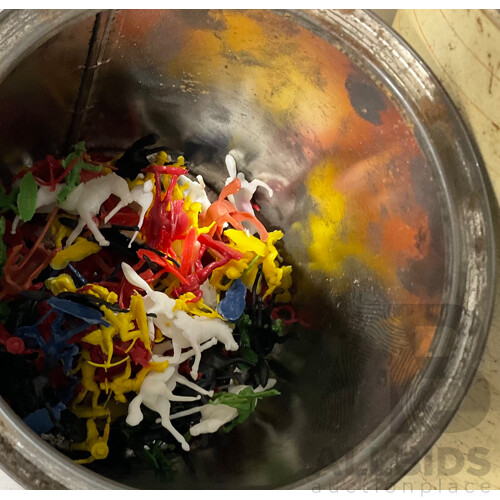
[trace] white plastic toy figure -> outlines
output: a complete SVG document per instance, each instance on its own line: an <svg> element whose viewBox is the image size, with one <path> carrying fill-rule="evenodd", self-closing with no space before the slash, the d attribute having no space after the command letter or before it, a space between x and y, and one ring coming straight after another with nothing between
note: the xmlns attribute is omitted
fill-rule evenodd
<svg viewBox="0 0 500 500"><path fill-rule="evenodd" d="M122 263L122 270L127 280L133 285L145 291L144 306L147 312L156 314L153 323L162 333L166 337L171 338L174 352L172 359L172 363L177 363L180 357L183 348L191 347L194 351L195 356L191 373L192 378L196 380L198 373L198 369L201 358L201 345L213 338L223 343L227 351L236 351L239 347L233 338L231 326L219 318L193 317L181 310L175 310L175 300L168 297L165 293L152 290L150 286L126 263Z"/></svg>
<svg viewBox="0 0 500 500"><path fill-rule="evenodd" d="M251 200L259 186L263 188L267 191L269 197L273 197L273 190L264 182L258 179L255 179L250 182L247 181L243 173L237 173L237 167L235 158L231 154L227 154L225 160L226 166L229 176L226 181L226 186L235 179L238 178L241 183L241 188L237 194L228 197L229 201L234 204L238 211L246 212L255 215L251 202Z"/></svg>
<svg viewBox="0 0 500 500"><path fill-rule="evenodd" d="M201 394L211 397L214 391L208 391L191 382L177 372L177 366L169 366L163 373L149 372L142 383L139 393L130 403L128 409L128 415L126 419L127 424L134 426L139 424L143 419L143 415L140 409L141 403L160 414L162 426L166 428L177 440L185 451L189 451L189 445L181 434L175 429L170 420L170 410L172 401L192 402L200 399L201 395L195 396L180 396L173 394L177 383L184 385Z"/></svg>
<svg viewBox="0 0 500 500"><path fill-rule="evenodd" d="M64 184L57 184L54 190L51 191L51 186L39 186L37 193L37 197L35 209L36 213L48 213L52 212L56 204L57 196L61 190ZM15 234L20 220L20 218L17 214L13 221L11 232L11 234Z"/></svg>
<svg viewBox="0 0 500 500"><path fill-rule="evenodd" d="M138 185L133 188L130 192L133 201L137 203L141 206L140 216L138 226L138 230L134 232L134 234L129 243L128 247L131 248L132 243L134 242L142 227L144 220L145 215L148 209L151 205L153 201L153 184L152 180L148 180L143 184Z"/></svg>
<svg viewBox="0 0 500 500"><path fill-rule="evenodd" d="M206 186L203 177L200 175L196 176L197 182L190 179L184 175L180 175L177 182L180 187L188 183L188 186L184 192L185 196L189 196L192 202L199 202L202 208L203 213L207 211L211 204L210 200L208 198L205 190Z"/></svg>
<svg viewBox="0 0 500 500"><path fill-rule="evenodd" d="M116 207L105 217L105 222L111 219L119 210L133 201L127 182L116 174L112 173L105 176L95 178L85 183L81 183L70 193L65 201L59 205L69 213L79 214L80 218L78 224L66 241L66 248L70 246L86 226L88 227L97 241L102 246L108 246L109 242L102 235L93 219L99 212L102 204L113 194L117 196L120 200Z"/></svg>

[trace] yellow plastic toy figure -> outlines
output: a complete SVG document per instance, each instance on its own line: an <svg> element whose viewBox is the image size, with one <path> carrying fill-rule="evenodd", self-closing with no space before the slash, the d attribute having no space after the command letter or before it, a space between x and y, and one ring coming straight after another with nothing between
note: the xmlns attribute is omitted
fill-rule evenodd
<svg viewBox="0 0 500 500"><path fill-rule="evenodd" d="M87 437L85 441L80 443L74 443L71 448L76 451L88 451L91 455L85 459L76 460L76 463L85 464L89 464L96 460L100 460L104 459L108 456L109 450L107 443L109 438L111 418L108 414L102 435L100 434L96 424L96 418L89 418L86 423L87 429Z"/></svg>
<svg viewBox="0 0 500 500"><path fill-rule="evenodd" d="M224 277L230 280L241 279L247 288L251 289L257 274L258 266L262 263L262 269L268 288L263 298L272 294L278 288L283 289L283 293L278 295L278 301L285 301L289 295L287 291L291 284L291 266L280 266L277 262L278 252L274 244L284 236L281 231L270 232L266 242L244 232L233 229L226 229L224 233L229 238L229 245L244 254L245 257L239 260L231 260L226 265L214 270L210 282L218 291L223 291L228 289L231 283L222 286L222 281Z"/></svg>

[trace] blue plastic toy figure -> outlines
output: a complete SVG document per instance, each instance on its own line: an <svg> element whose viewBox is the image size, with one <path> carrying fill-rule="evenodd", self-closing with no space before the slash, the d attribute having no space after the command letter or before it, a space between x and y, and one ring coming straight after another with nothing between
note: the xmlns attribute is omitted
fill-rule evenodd
<svg viewBox="0 0 500 500"><path fill-rule="evenodd" d="M224 298L220 302L218 306L218 311L223 317L229 321L237 321L243 313L246 303L246 295L247 289L241 280L238 279L233 281Z"/></svg>
<svg viewBox="0 0 500 500"><path fill-rule="evenodd" d="M102 318L100 311L72 301L55 297L51 297L47 302L53 309L48 312L34 325L21 327L16 330L16 335L24 340L32 340L44 353L46 362L49 366L53 366L61 360L63 364L63 368L66 375L71 375L72 365L74 356L80 351L76 345L67 345L71 338L87 329L91 325L95 325L99 324L107 327L111 325ZM55 312L56 316L50 325L51 337L47 343L38 328L47 318L47 317ZM71 329L64 326L65 320L69 322L74 318L78 318L84 323Z"/></svg>

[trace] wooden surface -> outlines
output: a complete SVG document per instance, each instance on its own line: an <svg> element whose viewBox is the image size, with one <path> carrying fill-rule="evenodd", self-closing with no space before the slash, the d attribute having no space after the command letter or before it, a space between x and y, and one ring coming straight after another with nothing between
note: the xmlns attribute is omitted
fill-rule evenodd
<svg viewBox="0 0 500 500"><path fill-rule="evenodd" d="M448 10L398 10L392 26L414 48L443 84L470 129L474 134L497 194L500 199L500 12L469 9Z"/></svg>

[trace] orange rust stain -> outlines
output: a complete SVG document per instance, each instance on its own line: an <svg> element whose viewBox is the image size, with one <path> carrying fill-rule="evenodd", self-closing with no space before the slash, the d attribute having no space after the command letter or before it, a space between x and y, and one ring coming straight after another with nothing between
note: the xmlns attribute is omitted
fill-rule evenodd
<svg viewBox="0 0 500 500"><path fill-rule="evenodd" d="M419 260L423 258L427 255L429 248L429 238L427 216L424 221L417 221L412 225L407 224L400 216L394 216L386 220L383 225L382 248L382 252L388 256L395 258L401 255L405 260L410 259Z"/></svg>

